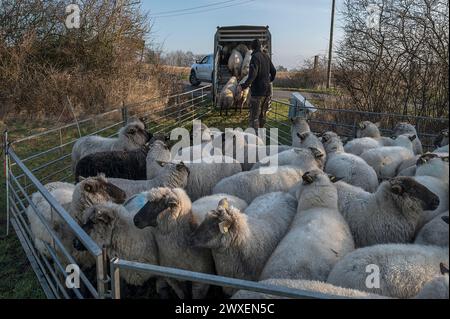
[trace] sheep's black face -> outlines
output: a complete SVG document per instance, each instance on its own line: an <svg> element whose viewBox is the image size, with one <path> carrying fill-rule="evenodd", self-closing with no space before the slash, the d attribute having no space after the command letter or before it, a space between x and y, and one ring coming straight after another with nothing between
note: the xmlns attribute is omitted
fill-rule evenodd
<svg viewBox="0 0 450 319"><path fill-rule="evenodd" d="M416 181L412 178L408 177L396 177L389 181L390 185L390 189L391 193L400 198L409 198L415 200L419 202L423 210L428 210L432 211L438 208L440 202L439 197L424 186Z"/></svg>
<svg viewBox="0 0 450 319"><path fill-rule="evenodd" d="M440 157L436 154L431 153L427 153L423 155L417 160L416 165L419 166L423 165L436 158L438 158Z"/></svg>
<svg viewBox="0 0 450 319"><path fill-rule="evenodd" d="M88 236L89 236L100 246L104 246L108 247L111 245L111 241L113 229L116 222L116 216L115 212L108 207L100 205L91 207L84 212L83 215L84 222L81 226ZM73 239L73 247L78 251L85 251L87 250L78 238Z"/></svg>
<svg viewBox="0 0 450 319"><path fill-rule="evenodd" d="M213 211L207 214L204 220L196 229L191 236L189 244L194 247L205 248L214 248L216 243L221 236L220 230L218 226L220 222L219 216L218 216L217 212Z"/></svg>
<svg viewBox="0 0 450 319"><path fill-rule="evenodd" d="M142 229L148 227L157 227L157 220L160 213L167 209L166 205L165 205L164 201L160 200L158 201L150 201L135 215L133 220L136 227Z"/></svg>

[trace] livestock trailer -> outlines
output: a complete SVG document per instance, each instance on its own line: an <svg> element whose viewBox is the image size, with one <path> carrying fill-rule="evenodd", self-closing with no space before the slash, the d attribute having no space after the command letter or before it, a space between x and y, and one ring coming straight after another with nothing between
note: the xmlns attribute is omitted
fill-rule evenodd
<svg viewBox="0 0 450 319"><path fill-rule="evenodd" d="M271 34L268 26L247 26L235 26L217 27L217 29L214 40L214 56L213 79L213 101L216 101L216 98L222 89L224 85L228 82L232 75L228 67L228 59L232 49L240 44L244 44L250 47L251 42L256 39L260 40L264 52L270 57L272 57L272 45Z"/></svg>

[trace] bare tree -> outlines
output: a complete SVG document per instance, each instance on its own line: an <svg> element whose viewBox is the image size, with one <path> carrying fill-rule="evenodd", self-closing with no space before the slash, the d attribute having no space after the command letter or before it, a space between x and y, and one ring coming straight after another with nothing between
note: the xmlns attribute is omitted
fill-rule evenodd
<svg viewBox="0 0 450 319"><path fill-rule="evenodd" d="M442 117L447 115L449 103L448 97L449 91L448 75L449 58L448 51L449 31L448 16L449 2L444 0L374 0L370 2L365 0L346 0L342 14L345 26L344 27L345 36L337 51L337 61L339 72L335 75L337 83L350 95L353 106L361 110L383 112L393 112L414 115ZM369 5L376 6L378 24L368 24Z"/></svg>

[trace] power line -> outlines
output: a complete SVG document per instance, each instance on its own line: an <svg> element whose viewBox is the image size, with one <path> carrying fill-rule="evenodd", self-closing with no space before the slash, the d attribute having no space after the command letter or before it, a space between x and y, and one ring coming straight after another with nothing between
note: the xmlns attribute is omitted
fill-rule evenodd
<svg viewBox="0 0 450 319"><path fill-rule="evenodd" d="M255 1L257 0L250 0L246 1L229 5L225 6L218 7L214 8L211 8L203 10L199 10L194 12L190 12L175 14L165 15L161 15L153 16L153 18L159 18L174 17L188 15L202 13L209 12L221 9L227 8L244 5Z"/></svg>
<svg viewBox="0 0 450 319"><path fill-rule="evenodd" d="M181 9L153 13L155 15L162 15L176 13L186 11L194 10L208 7L212 7L215 6L232 2L236 2L238 0L229 0L225 1L217 2L211 4L194 7L192 7Z"/></svg>

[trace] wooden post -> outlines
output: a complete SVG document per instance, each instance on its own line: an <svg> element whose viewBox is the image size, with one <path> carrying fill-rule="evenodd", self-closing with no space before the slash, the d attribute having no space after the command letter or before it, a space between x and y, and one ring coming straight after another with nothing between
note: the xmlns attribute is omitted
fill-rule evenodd
<svg viewBox="0 0 450 319"><path fill-rule="evenodd" d="M327 88L328 90L331 86L331 72L332 58L333 44L334 28L335 8L335 0L332 0L332 4L331 23L330 33L329 48L328 61L327 80Z"/></svg>

